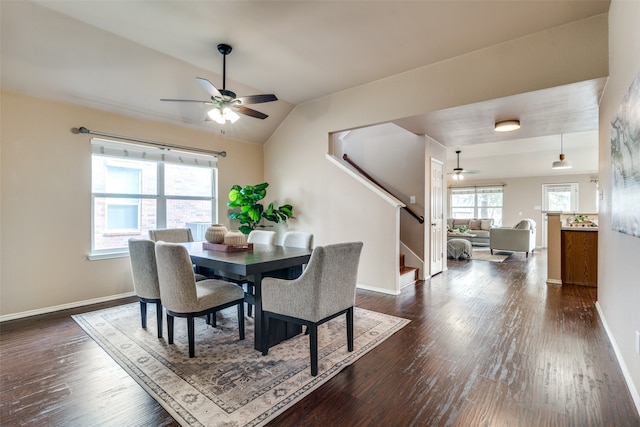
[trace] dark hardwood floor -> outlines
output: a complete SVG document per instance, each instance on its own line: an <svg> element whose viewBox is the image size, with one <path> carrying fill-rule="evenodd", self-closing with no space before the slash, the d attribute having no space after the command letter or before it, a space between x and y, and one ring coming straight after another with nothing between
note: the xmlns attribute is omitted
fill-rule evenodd
<svg viewBox="0 0 640 427"><path fill-rule="evenodd" d="M357 306L411 319L411 323L269 424L275 426L323 426L328 425L373 426L640 426L640 419L595 308L596 288L546 285L546 254L537 252L528 258L516 253L502 264L482 261L449 261L449 270L427 281L408 287L397 297L358 290ZM4 426L36 425L57 426L172 426L178 423L85 334L69 315L132 301L128 299L2 323L0 327L0 424Z"/></svg>

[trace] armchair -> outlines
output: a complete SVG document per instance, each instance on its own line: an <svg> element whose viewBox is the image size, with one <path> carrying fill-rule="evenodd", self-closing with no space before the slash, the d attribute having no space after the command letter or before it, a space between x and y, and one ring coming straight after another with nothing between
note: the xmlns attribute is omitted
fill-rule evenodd
<svg viewBox="0 0 640 427"><path fill-rule="evenodd" d="M536 237L536 223L531 219L524 219L517 224L512 228L504 227L492 228L490 235L490 250L493 255L494 249L518 252L525 252L527 258L529 253L535 251Z"/></svg>
<svg viewBox="0 0 640 427"><path fill-rule="evenodd" d="M190 359L195 356L195 346L194 317L206 315L215 315L216 312L232 306L237 306L238 323L240 340L245 339L244 310L244 292L240 287L228 282L215 279L210 279L196 282L192 269L192 265L187 249L179 244L160 241L156 244L155 248L160 295L160 299L166 310L168 335L168 343L173 345L174 331L174 317L183 317L187 318L188 338L188 350Z"/></svg>
<svg viewBox="0 0 640 427"><path fill-rule="evenodd" d="M262 354L267 356L269 348L269 336L270 318L276 318L302 325L307 326L310 339L310 355L311 375L316 376L318 372L318 326L342 314L346 314L347 335L347 350L353 351L354 342L353 319L355 300L355 293L359 260L363 244L362 242L352 242L316 247L313 251L307 267L299 278L292 280L287 280L267 277L262 280L262 297L263 345Z"/></svg>

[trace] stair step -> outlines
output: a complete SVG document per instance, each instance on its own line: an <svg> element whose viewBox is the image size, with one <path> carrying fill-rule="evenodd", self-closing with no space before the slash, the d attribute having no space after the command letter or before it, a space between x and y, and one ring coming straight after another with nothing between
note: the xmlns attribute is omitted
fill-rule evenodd
<svg viewBox="0 0 640 427"><path fill-rule="evenodd" d="M400 271L400 288L414 283L418 280L418 268L403 266L401 266Z"/></svg>

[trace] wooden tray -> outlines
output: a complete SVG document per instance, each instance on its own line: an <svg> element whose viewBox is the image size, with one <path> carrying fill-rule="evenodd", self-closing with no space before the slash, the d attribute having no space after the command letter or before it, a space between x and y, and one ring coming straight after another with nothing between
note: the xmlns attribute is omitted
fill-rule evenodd
<svg viewBox="0 0 640 427"><path fill-rule="evenodd" d="M249 251L253 250L253 243L247 243L240 245L230 245L211 243L207 242L203 242L203 249L225 252Z"/></svg>

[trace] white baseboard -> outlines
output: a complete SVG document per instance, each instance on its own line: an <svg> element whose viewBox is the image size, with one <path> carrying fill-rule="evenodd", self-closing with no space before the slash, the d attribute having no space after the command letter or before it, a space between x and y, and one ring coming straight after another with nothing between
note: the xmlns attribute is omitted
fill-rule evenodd
<svg viewBox="0 0 640 427"><path fill-rule="evenodd" d="M623 376L627 385L635 405L638 412L640 415L640 395L633 382L631 376L622 356L618 346L604 316L601 308L598 302L596 302L596 308L612 346L618 362L623 374Z"/></svg>
<svg viewBox="0 0 640 427"><path fill-rule="evenodd" d="M135 296L135 292L131 291L126 293L97 298L49 307L4 315L0 316L0 322L28 317L36 315L44 314L67 309L75 308L88 305L105 302L128 297Z"/></svg>
<svg viewBox="0 0 640 427"><path fill-rule="evenodd" d="M391 295L399 295L401 291L398 291L394 292L388 289L380 288L366 285L358 284L357 284L356 288L360 289L372 291L386 294Z"/></svg>

